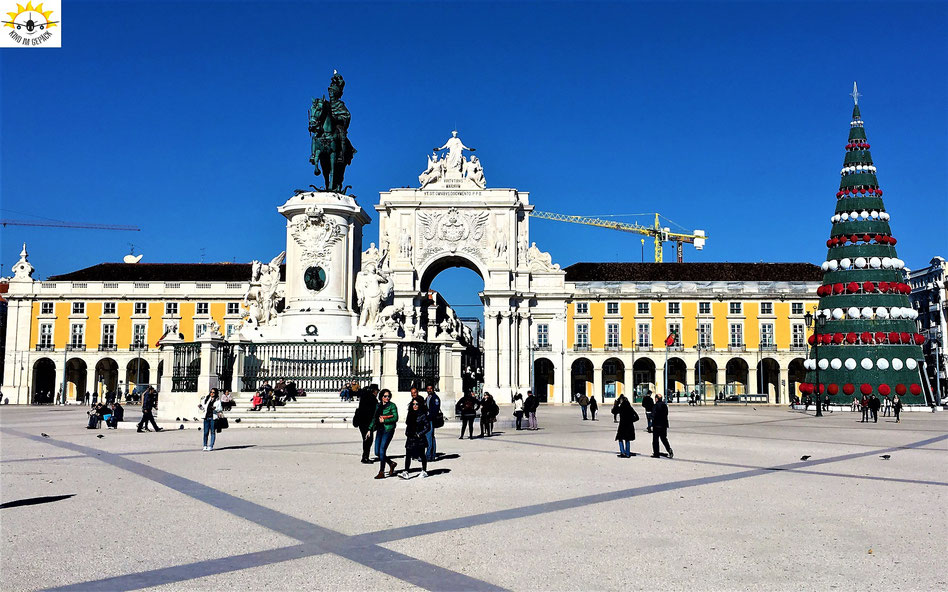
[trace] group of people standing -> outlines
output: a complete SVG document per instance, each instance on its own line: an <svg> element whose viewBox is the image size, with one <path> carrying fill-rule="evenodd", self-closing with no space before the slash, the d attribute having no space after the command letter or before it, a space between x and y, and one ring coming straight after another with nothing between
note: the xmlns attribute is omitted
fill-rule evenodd
<svg viewBox="0 0 948 592"><path fill-rule="evenodd" d="M854 397L851 406L851 411L855 412L858 406L862 413L861 423L867 422L871 419L873 423L877 423L880 409L883 409L883 416L890 416L894 413L896 419L896 423L900 423L900 415L903 405L899 396L897 394L892 400L887 394L882 401L873 394L871 395L863 395L861 400Z"/></svg>
<svg viewBox="0 0 948 592"><path fill-rule="evenodd" d="M515 426L518 431L523 429L522 424L523 417L527 418L527 430L539 430L537 423L536 413L539 406L539 398L534 395L532 390L527 390L527 399L524 399L521 393L516 393L513 397L513 414L515 418Z"/></svg>
<svg viewBox="0 0 948 592"><path fill-rule="evenodd" d="M598 404L595 395L589 397L585 394L578 394L576 398L577 402L581 406L582 417L584 421L589 419L587 411L591 414L591 420L596 422L596 414L598 411Z"/></svg>
<svg viewBox="0 0 948 592"><path fill-rule="evenodd" d="M369 456L374 439L376 460L379 464L379 471L374 479L385 479L387 466L389 477L399 476L404 479L412 478L410 471L412 459L418 460L421 464L421 477L428 477L428 463L438 457L435 430L443 426L444 422L440 399L432 385L427 385L425 397L421 395L416 387L412 387L411 396L405 418L405 468L396 474L397 463L388 456L388 448L394 436L399 419L398 407L391 401L393 395L389 389L380 390L376 383L360 390L356 382L348 387L360 401L353 417L352 424L360 430L363 446L361 463L375 464Z"/></svg>
<svg viewBox="0 0 948 592"><path fill-rule="evenodd" d="M643 397L642 404L647 420L647 432L652 433L652 458L661 458L659 443L663 445L667 453L668 458L674 458L674 454L667 437L667 432L669 427L668 416L668 408L661 393L655 393L654 401L650 391ZM631 451L631 441L635 439L635 429L633 424L641 419L629 400L624 394L620 394L615 401L612 409L613 419L619 423L615 439L619 444L619 458L629 458L634 455Z"/></svg>

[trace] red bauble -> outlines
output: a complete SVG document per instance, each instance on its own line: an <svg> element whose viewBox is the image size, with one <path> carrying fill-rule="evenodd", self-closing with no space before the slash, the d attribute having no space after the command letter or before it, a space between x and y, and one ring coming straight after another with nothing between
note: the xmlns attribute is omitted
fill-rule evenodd
<svg viewBox="0 0 948 592"><path fill-rule="evenodd" d="M860 390L862 394L867 395L871 394L873 389L872 389L871 385L867 384L868 383L864 383L860 386Z"/></svg>
<svg viewBox="0 0 948 592"><path fill-rule="evenodd" d="M890 332L888 335L888 340L890 344L899 344L901 340L900 339L900 334L897 332Z"/></svg>
<svg viewBox="0 0 948 592"><path fill-rule="evenodd" d="M859 284L858 283L853 281L848 284L847 283L846 289L847 287L847 292L852 293L858 292L859 288Z"/></svg>
<svg viewBox="0 0 948 592"><path fill-rule="evenodd" d="M884 281L880 281L878 285L878 288L880 292L885 293L889 291L889 283Z"/></svg>
<svg viewBox="0 0 948 592"><path fill-rule="evenodd" d="M837 283L833 285L833 290L835 294L842 294L844 290L844 285L841 283Z"/></svg>
<svg viewBox="0 0 948 592"><path fill-rule="evenodd" d="M870 149L870 147L871 147L869 143L865 143L864 146L865 149Z"/></svg>
<svg viewBox="0 0 948 592"><path fill-rule="evenodd" d="M852 344L856 343L857 339L858 341L858 336L855 332L851 332L847 334L846 339L847 343Z"/></svg>
<svg viewBox="0 0 948 592"><path fill-rule="evenodd" d="M863 291L867 293L871 293L875 291L875 286L873 282L869 281L865 281L862 286L863 287Z"/></svg>
<svg viewBox="0 0 948 592"><path fill-rule="evenodd" d="M925 340L925 336L919 333L914 335L914 340L916 345L920 345L924 344Z"/></svg>
<svg viewBox="0 0 948 592"><path fill-rule="evenodd" d="M880 234L876 234L874 237L874 239L876 242L881 244L884 238L884 235Z"/></svg>
<svg viewBox="0 0 948 592"><path fill-rule="evenodd" d="M862 241L866 243L868 243L872 240L872 236L868 234L864 234L862 237Z"/></svg>
<svg viewBox="0 0 948 592"><path fill-rule="evenodd" d="M886 333L882 332L876 332L874 336L875 340L876 343L879 344L884 343L886 339Z"/></svg>
<svg viewBox="0 0 948 592"><path fill-rule="evenodd" d="M911 334L907 332L901 332L900 335L901 342L904 344L908 344L912 343L913 339Z"/></svg>
<svg viewBox="0 0 948 592"><path fill-rule="evenodd" d="M825 389L825 384L822 384L822 383L818 385L818 390L819 394L823 394Z"/></svg>
<svg viewBox="0 0 948 592"><path fill-rule="evenodd" d="M855 244L860 240L860 236L854 234L849 237L850 243L851 241L854 245Z"/></svg>
<svg viewBox="0 0 948 592"><path fill-rule="evenodd" d="M841 333L836 333L833 337L833 343L837 344L838 345L842 343L844 339L844 335Z"/></svg>
<svg viewBox="0 0 948 592"><path fill-rule="evenodd" d="M821 336L822 338L822 342L824 345L828 345L832 344L834 338L833 334L826 334Z"/></svg>
<svg viewBox="0 0 948 592"><path fill-rule="evenodd" d="M876 192L876 195L880 197L883 195L883 191L880 189L879 188Z"/></svg>
<svg viewBox="0 0 948 592"><path fill-rule="evenodd" d="M850 383L846 383L843 387L843 392L847 395L852 395L855 391L855 387L854 385Z"/></svg>
<svg viewBox="0 0 948 592"><path fill-rule="evenodd" d="M889 237L888 241L890 245L894 245L893 246L897 244L897 239L894 237Z"/></svg>
<svg viewBox="0 0 948 592"><path fill-rule="evenodd" d="M888 384L880 384L878 388L879 393L884 396L886 396L890 394L891 390Z"/></svg>
<svg viewBox="0 0 948 592"><path fill-rule="evenodd" d="M807 340L809 344L810 345L814 345L816 341L817 337L816 335L810 335Z"/></svg>
<svg viewBox="0 0 948 592"><path fill-rule="evenodd" d="M799 388L800 392L804 394L808 394L812 392L812 384L808 383L800 383Z"/></svg>
<svg viewBox="0 0 948 592"><path fill-rule="evenodd" d="M921 385L917 383L913 383L910 387L910 391L912 395L917 395L921 394L922 390Z"/></svg>
<svg viewBox="0 0 948 592"><path fill-rule="evenodd" d="M861 341L863 344L867 344L871 343L872 339L872 334L869 332L863 332L860 337L861 337Z"/></svg>
<svg viewBox="0 0 948 592"><path fill-rule="evenodd" d="M907 390L905 385L900 383L896 385L895 390L898 395L903 396L906 394Z"/></svg>
<svg viewBox="0 0 948 592"><path fill-rule="evenodd" d="M837 384L829 384L827 388L829 394L834 396L838 394L839 390L839 388Z"/></svg>
<svg viewBox="0 0 948 592"><path fill-rule="evenodd" d="M831 238L826 241L826 244L827 248L832 248L835 244L835 239Z"/></svg>
<svg viewBox="0 0 948 592"><path fill-rule="evenodd" d="M842 197L843 193L840 191L838 192L837 192L836 196L838 199Z"/></svg>

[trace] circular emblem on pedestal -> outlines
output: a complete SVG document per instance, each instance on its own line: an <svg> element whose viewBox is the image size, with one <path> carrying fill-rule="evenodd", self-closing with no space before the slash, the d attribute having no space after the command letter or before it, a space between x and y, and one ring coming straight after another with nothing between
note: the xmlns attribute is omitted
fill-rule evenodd
<svg viewBox="0 0 948 592"><path fill-rule="evenodd" d="M312 266L307 268L304 274L304 283L309 290L315 291L319 291L325 287L326 283L326 272L321 266Z"/></svg>

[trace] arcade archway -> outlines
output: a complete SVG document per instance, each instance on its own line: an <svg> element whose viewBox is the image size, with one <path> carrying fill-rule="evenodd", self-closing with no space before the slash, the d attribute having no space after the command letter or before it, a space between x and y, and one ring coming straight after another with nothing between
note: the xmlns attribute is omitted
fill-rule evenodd
<svg viewBox="0 0 948 592"><path fill-rule="evenodd" d="M773 395L775 404L780 402L780 390L779 386L780 374L780 367L778 362L771 358L764 358L757 364L757 376L758 383L755 387L759 393Z"/></svg>
<svg viewBox="0 0 948 592"><path fill-rule="evenodd" d="M668 402L680 402L681 396L687 394L688 390L687 367L684 361L681 358L673 357L668 359L667 364L667 375L666 394Z"/></svg>
<svg viewBox="0 0 948 592"><path fill-rule="evenodd" d="M702 358L695 364L695 383L698 389L699 395L702 400L708 399L713 400L716 395L715 388L718 381L718 367L715 361L710 358Z"/></svg>
<svg viewBox="0 0 948 592"><path fill-rule="evenodd" d="M72 400L79 401L83 401L87 389L87 365L81 358L71 358L66 365L66 369L67 397Z"/></svg>
<svg viewBox="0 0 948 592"><path fill-rule="evenodd" d="M97 362L95 367L94 382L94 386L100 399L103 400L105 393L117 391L119 371L118 364L112 358L103 358Z"/></svg>
<svg viewBox="0 0 948 592"><path fill-rule="evenodd" d="M725 379L727 388L726 396L741 395L748 393L748 366L745 360L738 358L732 358L727 362Z"/></svg>
<svg viewBox="0 0 948 592"><path fill-rule="evenodd" d="M788 396L794 395L799 396L799 385L806 381L806 370L804 367L804 360L801 358L795 358L788 364Z"/></svg>
<svg viewBox="0 0 948 592"><path fill-rule="evenodd" d="M134 358L126 365L125 382L130 393L136 386L150 384L150 366L148 362L141 358Z"/></svg>
<svg viewBox="0 0 948 592"><path fill-rule="evenodd" d="M576 401L579 396L584 394L588 396L592 394L592 387L594 379L592 362L585 358L578 358L571 364L571 382L570 401Z"/></svg>
<svg viewBox="0 0 948 592"><path fill-rule="evenodd" d="M619 358L609 358L603 364L602 372L603 378L602 390L600 400L603 401L614 399L625 391L625 365Z"/></svg>
<svg viewBox="0 0 948 592"><path fill-rule="evenodd" d="M655 392L656 368L655 362L648 358L637 358L633 365L633 383L634 397L640 398L648 391Z"/></svg>
<svg viewBox="0 0 948 592"><path fill-rule="evenodd" d="M553 396L555 381L555 367L552 361L546 358L537 358L534 362L534 393L539 399L539 401L545 403L552 400Z"/></svg>
<svg viewBox="0 0 948 592"><path fill-rule="evenodd" d="M33 363L32 376L32 404L51 404L54 402L56 393L55 385L56 381L56 365L50 358L42 358Z"/></svg>

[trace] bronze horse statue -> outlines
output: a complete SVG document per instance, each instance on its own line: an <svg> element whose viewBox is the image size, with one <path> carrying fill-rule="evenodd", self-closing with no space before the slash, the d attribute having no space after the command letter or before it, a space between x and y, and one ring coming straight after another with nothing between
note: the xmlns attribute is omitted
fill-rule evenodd
<svg viewBox="0 0 948 592"><path fill-rule="evenodd" d="M321 98L313 100L309 113L309 129L312 141L310 163L315 165L314 175L322 174L325 181L325 191L345 193L352 186L343 186L345 168L350 164L356 151L349 140L347 134L351 116L341 98L345 83L341 75L335 73L328 90L330 99Z"/></svg>

